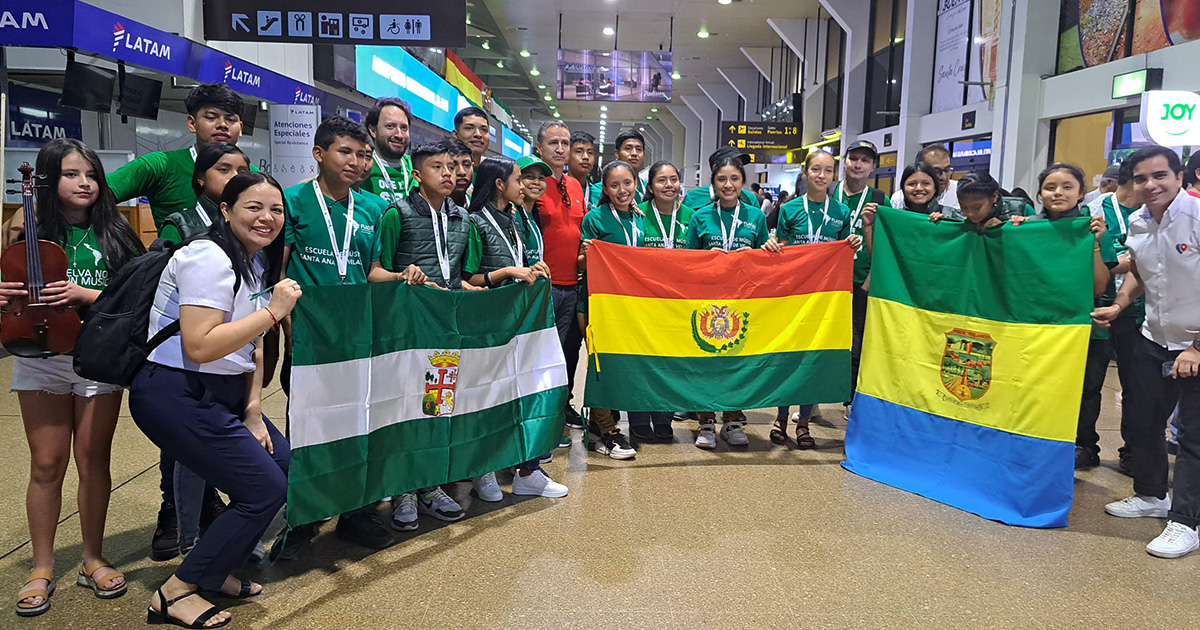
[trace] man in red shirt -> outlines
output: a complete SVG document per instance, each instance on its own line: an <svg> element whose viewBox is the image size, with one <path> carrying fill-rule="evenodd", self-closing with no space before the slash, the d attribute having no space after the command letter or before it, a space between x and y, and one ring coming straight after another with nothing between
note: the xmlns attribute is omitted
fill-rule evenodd
<svg viewBox="0 0 1200 630"><path fill-rule="evenodd" d="M563 173L569 157L571 134L566 124L560 121L549 121L542 124L536 135L536 154L552 168L553 176L546 178L546 193L536 202L537 214L544 238L544 259L550 269L555 318L567 365L569 390L573 390L574 380L583 336L578 326L576 318L578 274L577 258L581 241L581 225L585 212L584 193L578 180ZM582 428L581 417L572 405L568 404L565 411L566 424L573 428Z"/></svg>

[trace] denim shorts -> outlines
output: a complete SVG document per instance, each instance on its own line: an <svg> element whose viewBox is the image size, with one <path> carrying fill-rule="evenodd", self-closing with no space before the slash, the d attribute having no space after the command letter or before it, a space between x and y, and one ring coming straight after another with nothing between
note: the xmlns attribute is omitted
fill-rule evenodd
<svg viewBox="0 0 1200 630"><path fill-rule="evenodd" d="M83 379L74 372L72 356L60 355L47 358L28 358L16 357L12 377L11 391L41 391L57 395L72 395L89 398L98 395L122 391L121 386Z"/></svg>

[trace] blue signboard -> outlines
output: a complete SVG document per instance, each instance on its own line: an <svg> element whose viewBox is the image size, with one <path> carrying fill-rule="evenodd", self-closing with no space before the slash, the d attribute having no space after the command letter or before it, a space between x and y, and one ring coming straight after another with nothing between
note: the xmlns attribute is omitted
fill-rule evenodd
<svg viewBox="0 0 1200 630"><path fill-rule="evenodd" d="M531 146L529 143L507 127L502 127L503 145L501 151L502 154L515 160L531 153Z"/></svg>
<svg viewBox="0 0 1200 630"><path fill-rule="evenodd" d="M81 114L79 110L60 106L58 102L59 97L57 93L33 89L12 85L9 90L8 145L14 147L39 148L51 140L61 138L82 139Z"/></svg>
<svg viewBox="0 0 1200 630"><path fill-rule="evenodd" d="M448 131L452 131L454 116L461 109L471 105L455 87L401 48L382 46L356 46L356 85L358 90L374 98L397 97L404 99L409 103L415 116Z"/></svg>

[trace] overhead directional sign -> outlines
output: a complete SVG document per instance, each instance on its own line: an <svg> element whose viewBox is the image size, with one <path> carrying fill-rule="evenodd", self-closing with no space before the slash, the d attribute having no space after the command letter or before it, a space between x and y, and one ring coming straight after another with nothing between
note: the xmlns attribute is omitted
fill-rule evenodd
<svg viewBox="0 0 1200 630"><path fill-rule="evenodd" d="M721 135L720 141L723 145L730 146L750 155L753 163L785 163L789 152L802 147L802 134L800 124L747 121L723 121L720 123Z"/></svg>
<svg viewBox="0 0 1200 630"><path fill-rule="evenodd" d="M466 0L387 0L344 0L334 3L317 0L203 0L205 38L210 40L336 44L381 44L460 48L466 46Z"/></svg>

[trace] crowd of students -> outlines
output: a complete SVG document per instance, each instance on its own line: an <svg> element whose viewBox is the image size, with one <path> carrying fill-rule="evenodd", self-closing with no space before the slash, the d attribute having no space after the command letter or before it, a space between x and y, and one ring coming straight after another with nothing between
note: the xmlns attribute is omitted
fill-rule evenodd
<svg viewBox="0 0 1200 630"><path fill-rule="evenodd" d="M162 239L179 244L160 277L151 312L149 334L179 329L155 349L129 389L134 422L160 449L161 505L149 555L157 561L184 555L178 570L151 596L147 621L193 627L225 626L231 617L206 598L257 596L263 586L231 575L249 559L262 558L265 531L285 502L290 449L287 438L262 414L261 395L281 356L281 383L288 392L293 343L288 316L307 286L395 282L471 291L548 278L571 391L588 318L587 253L595 240L635 247L733 252L845 240L854 248L852 386L857 379L866 314L875 221L882 207L926 214L931 222L958 221L981 233L1009 224L1088 217L1095 242L1093 289L1097 301L1079 419L1076 467L1097 465L1100 395L1110 356L1115 355L1123 392L1121 466L1133 475L1135 495L1105 507L1113 516L1169 518L1167 526L1147 551L1167 558L1195 551L1200 510L1200 301L1200 202L1182 190L1185 180L1195 187L1200 163L1184 168L1174 151L1151 146L1121 163L1116 188L1084 206L1084 173L1072 164L1054 164L1039 175L1038 207L1025 197L1009 195L986 173L970 173L955 181L945 147L926 146L903 171L893 197L869 185L879 157L871 142L855 141L839 156L816 150L806 158L796 196L771 208L772 228L747 180L747 156L724 146L709 157L708 185L684 191L681 169L665 160L646 167L646 141L634 130L621 132L595 183L588 180L599 159L594 138L553 120L537 130L535 154L517 160L487 155L489 117L473 106L458 113L453 134L437 142L410 147L411 110L401 99L381 99L360 123L335 115L321 122L313 140L317 177L286 189L268 175L256 171L239 148L241 99L222 84L194 88L186 103L194 147L145 155L106 177L96 153L76 140L53 140L39 153L37 170L49 185L37 200L39 233L65 247L70 279L43 289L46 302L86 309L123 265L146 250L116 209L116 202L146 196ZM77 581L103 599L125 594L124 576L101 555L110 486L109 455L123 390L76 376L69 357L15 360L12 389L18 392L32 461L27 503L34 567L18 595L16 614L29 617L47 612L54 589L53 548L66 466L73 451L78 469L83 546ZM390 524L373 504L339 516L334 535L373 549L394 544L393 531L415 531L421 514L449 522L465 517L464 507L436 485L392 497ZM743 412L722 410L720 431L713 410L625 413L637 445L673 440L672 420L695 418L698 448L748 445ZM586 421L571 402L563 411L564 426L590 431L597 451L616 460L631 459L638 450L617 424L623 410L591 408ZM569 490L541 469L550 453L515 466L512 494L562 498ZM814 406L780 407L769 440L786 445L789 422L795 422L794 444L803 450L819 446L808 430ZM269 552L275 561L298 558L317 533L318 523L285 527ZM1167 447L1162 430L1178 401L1175 501L1167 499ZM472 491L482 501L501 501L504 493L494 471L472 480ZM20 283L0 282L0 304L26 293Z"/></svg>

